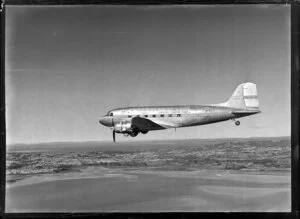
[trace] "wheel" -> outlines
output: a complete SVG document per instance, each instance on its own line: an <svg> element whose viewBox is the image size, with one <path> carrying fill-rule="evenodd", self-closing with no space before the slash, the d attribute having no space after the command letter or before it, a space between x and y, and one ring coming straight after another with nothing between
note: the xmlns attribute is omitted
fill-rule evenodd
<svg viewBox="0 0 300 219"><path fill-rule="evenodd" d="M142 134L147 134L148 132L148 130L144 130L146 131L141 131Z"/></svg>
<svg viewBox="0 0 300 219"><path fill-rule="evenodd" d="M240 125L240 121L235 121L235 125L239 126Z"/></svg>
<svg viewBox="0 0 300 219"><path fill-rule="evenodd" d="M132 131L130 134L131 137L136 137L138 135L138 131Z"/></svg>

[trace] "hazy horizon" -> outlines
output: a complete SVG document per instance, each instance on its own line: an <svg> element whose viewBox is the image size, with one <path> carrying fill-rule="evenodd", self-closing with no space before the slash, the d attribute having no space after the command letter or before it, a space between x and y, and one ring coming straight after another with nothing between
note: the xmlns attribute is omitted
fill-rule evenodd
<svg viewBox="0 0 300 219"><path fill-rule="evenodd" d="M241 5L211 6L191 5L187 6L65 6L61 7L6 6L6 130L7 144L59 142L112 141L112 131L98 123L99 119L111 109L130 106L165 105L195 105L220 103L227 100L239 84L249 81L257 84L258 94L262 113L240 119L241 124L238 128L230 121L201 126L187 127L182 129L151 132L145 135L139 135L135 138L127 138L117 134L117 141L146 141L170 139L202 139L289 136L291 131L290 74L290 5Z"/></svg>
<svg viewBox="0 0 300 219"><path fill-rule="evenodd" d="M206 141L221 140L240 139L259 139L272 138L270 139L277 138L291 138L291 136L267 136L265 137L262 136L258 137L242 137L214 138L199 138L179 139L160 139L136 140L131 142L129 141L122 141L114 143L113 142L112 140L94 141L55 141L43 142L27 143L23 143L19 142L15 143L7 144L8 148L9 146L22 145L26 145L45 144L52 144L56 143L60 144L65 143L111 143L115 145L120 145L123 143L139 143L143 142L148 143L148 142L167 141L188 141L197 140L202 141L200 140Z"/></svg>

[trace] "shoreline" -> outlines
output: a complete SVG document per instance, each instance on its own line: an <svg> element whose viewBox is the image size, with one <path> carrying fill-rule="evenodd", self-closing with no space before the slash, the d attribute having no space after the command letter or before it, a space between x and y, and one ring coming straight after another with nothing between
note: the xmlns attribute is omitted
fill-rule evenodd
<svg viewBox="0 0 300 219"><path fill-rule="evenodd" d="M172 177L172 173L176 173L178 175L175 177L195 177L195 175L200 173L207 172L215 173L219 178L225 175L223 174L250 176L255 176L259 175L264 176L276 176L280 173L281 176L286 176L290 177L291 171L290 169L264 170L264 171L252 169L236 170L229 170L218 168L197 168L185 170L172 168L174 169L159 167L160 168L150 167L145 168L131 167L121 167L108 168L100 166L88 166L82 167L73 168L70 170L57 173L26 174L6 175L6 187L8 188L23 185L27 185L54 181L63 180L81 179L90 178L102 178L107 176L107 174L114 174L118 173L129 174L143 174L158 175L162 175L166 177Z"/></svg>

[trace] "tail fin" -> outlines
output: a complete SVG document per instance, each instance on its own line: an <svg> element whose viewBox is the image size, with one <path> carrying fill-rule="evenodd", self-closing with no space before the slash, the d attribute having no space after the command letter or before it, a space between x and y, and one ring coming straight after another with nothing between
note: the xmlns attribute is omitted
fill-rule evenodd
<svg viewBox="0 0 300 219"><path fill-rule="evenodd" d="M245 109L255 110L259 110L259 106L258 95L257 91L256 84L248 82L246 83L240 84L236 89L228 101L220 105L236 108Z"/></svg>

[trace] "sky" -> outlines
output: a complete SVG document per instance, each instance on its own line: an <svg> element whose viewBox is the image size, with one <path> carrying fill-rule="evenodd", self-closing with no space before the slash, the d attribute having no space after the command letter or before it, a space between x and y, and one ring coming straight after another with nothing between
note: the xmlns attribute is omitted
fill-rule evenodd
<svg viewBox="0 0 300 219"><path fill-rule="evenodd" d="M290 96L290 62L290 5L248 5L190 6L6 6L6 115L7 144L67 141L112 141L111 130L99 124L99 118L112 109L129 106L214 104L227 101L237 86L245 82L252 82L257 84L260 106L262 113L240 119L242 125L238 127L231 121L193 127L150 132L146 135L139 135L135 138L127 138L117 134L117 141L206 138L290 136L291 129Z"/></svg>

